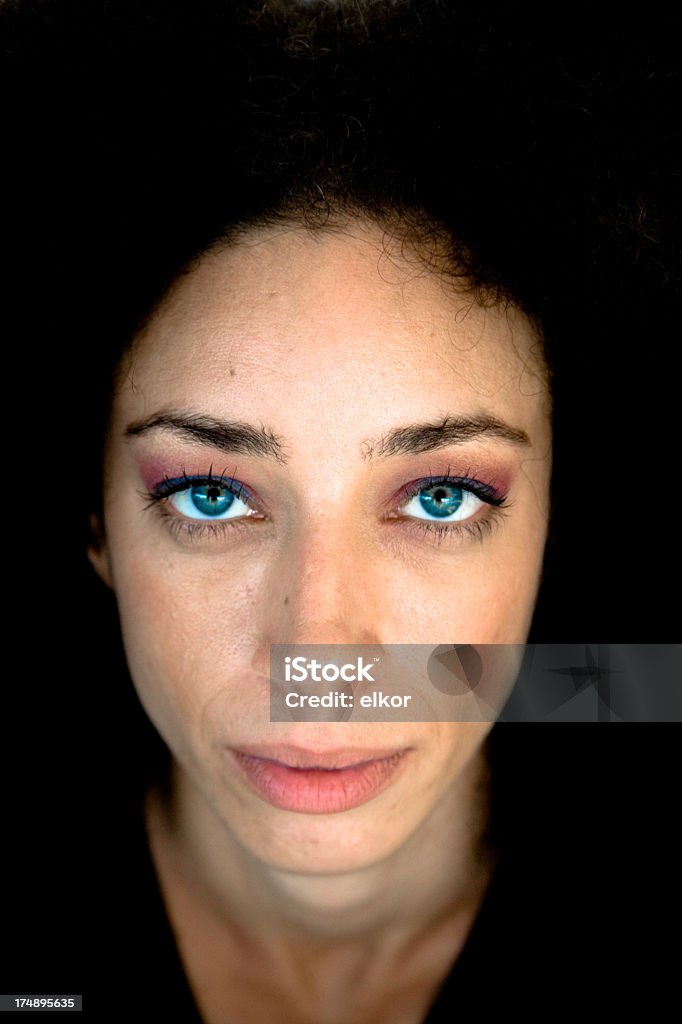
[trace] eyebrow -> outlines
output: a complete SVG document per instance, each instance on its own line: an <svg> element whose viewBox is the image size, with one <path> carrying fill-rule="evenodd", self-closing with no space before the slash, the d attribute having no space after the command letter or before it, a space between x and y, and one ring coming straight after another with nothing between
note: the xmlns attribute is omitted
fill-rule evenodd
<svg viewBox="0 0 682 1024"><path fill-rule="evenodd" d="M130 424L125 431L126 436L139 436L156 429L163 429L191 441L196 441L230 454L238 453L263 457L275 460L282 463L286 462L282 443L275 434L263 427L259 429L247 423L236 421L228 421L203 415L168 412L161 412L144 420Z"/></svg>
<svg viewBox="0 0 682 1024"><path fill-rule="evenodd" d="M361 443L361 454L364 461L406 454L418 454L486 437L490 437L516 445L527 446L531 444L528 433L489 415L468 416L447 416L437 422L409 424L392 430L377 439L367 439ZM208 416L189 413L161 412L141 421L130 424L125 431L126 436L139 436L156 429L169 431L185 439L210 446L229 454L238 453L263 457L287 464L283 443L273 432L263 427L259 429L248 423L219 419Z"/></svg>
<svg viewBox="0 0 682 1024"><path fill-rule="evenodd" d="M532 445L529 436L524 430L510 425L490 415L476 416L447 416L435 422L408 425L394 429L376 440L369 439L363 442L363 459L368 460L378 457L382 458L402 454L418 454L486 437L490 437L516 445L525 446Z"/></svg>

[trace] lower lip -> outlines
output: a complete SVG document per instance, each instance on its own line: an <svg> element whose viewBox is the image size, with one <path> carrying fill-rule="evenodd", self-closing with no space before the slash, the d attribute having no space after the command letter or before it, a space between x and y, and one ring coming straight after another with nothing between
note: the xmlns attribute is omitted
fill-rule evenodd
<svg viewBox="0 0 682 1024"><path fill-rule="evenodd" d="M338 769L294 768L277 761L232 751L232 756L251 789L273 806L284 810L302 813L321 814L337 813L362 805L375 797L390 785L402 769L407 751L402 751L385 758L371 760Z"/></svg>

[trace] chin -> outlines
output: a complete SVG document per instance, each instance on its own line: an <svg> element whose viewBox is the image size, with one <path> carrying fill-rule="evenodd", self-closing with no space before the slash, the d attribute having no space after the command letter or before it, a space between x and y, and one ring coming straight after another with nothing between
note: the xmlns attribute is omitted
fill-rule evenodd
<svg viewBox="0 0 682 1024"><path fill-rule="evenodd" d="M233 836L246 852L272 869L303 875L331 875L359 871L376 865L389 858L405 841L412 830L408 817L403 814L387 820L386 808L379 807L379 800L368 802L361 807L332 814L312 814L293 812L267 807L246 815L242 806L237 821L233 815L226 816L226 822Z"/></svg>

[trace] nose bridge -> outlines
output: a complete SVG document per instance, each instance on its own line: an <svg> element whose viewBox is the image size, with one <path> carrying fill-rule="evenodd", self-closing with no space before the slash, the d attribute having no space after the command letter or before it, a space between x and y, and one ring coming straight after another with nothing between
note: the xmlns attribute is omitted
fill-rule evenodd
<svg viewBox="0 0 682 1024"><path fill-rule="evenodd" d="M276 616L278 632L287 634L270 642L314 643L378 643L382 628L380 619L382 610L375 600L375 585L361 541L340 523L328 520L302 531L296 538L292 538L283 557L287 567L282 566L280 596L280 615Z"/></svg>

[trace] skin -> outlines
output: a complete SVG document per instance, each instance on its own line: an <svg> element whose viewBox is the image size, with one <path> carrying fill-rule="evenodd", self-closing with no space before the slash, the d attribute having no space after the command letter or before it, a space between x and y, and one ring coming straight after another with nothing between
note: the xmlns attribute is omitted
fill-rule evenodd
<svg viewBox="0 0 682 1024"><path fill-rule="evenodd" d="M116 593L129 667L143 704L174 755L171 801L149 794L148 817L151 846L186 966L206 1020L257 1019L313 1021L419 1021L472 926L493 867L481 843L488 808L483 744L491 722L269 722L269 645L275 643L522 643L526 640L539 584L548 520L551 433L549 396L533 328L517 309L481 305L370 224L357 221L340 230L309 233L297 226L252 230L238 243L215 250L178 281L123 361L114 401L106 457L103 539L89 551L95 570ZM335 813L300 813L271 806L229 768L224 747L277 741L310 750L407 748L409 758L390 786L359 807ZM257 512L218 534L191 534L170 500L149 506L144 493L165 477L208 473L210 468L243 482L257 498ZM502 487L505 508L478 507L468 527L443 537L427 533L396 498L406 483L447 472ZM162 426L139 430L155 416L179 412L264 426L282 445L279 459L223 451ZM462 417L493 417L528 437L526 444L489 433L424 452L382 455L382 439L395 427Z"/></svg>

